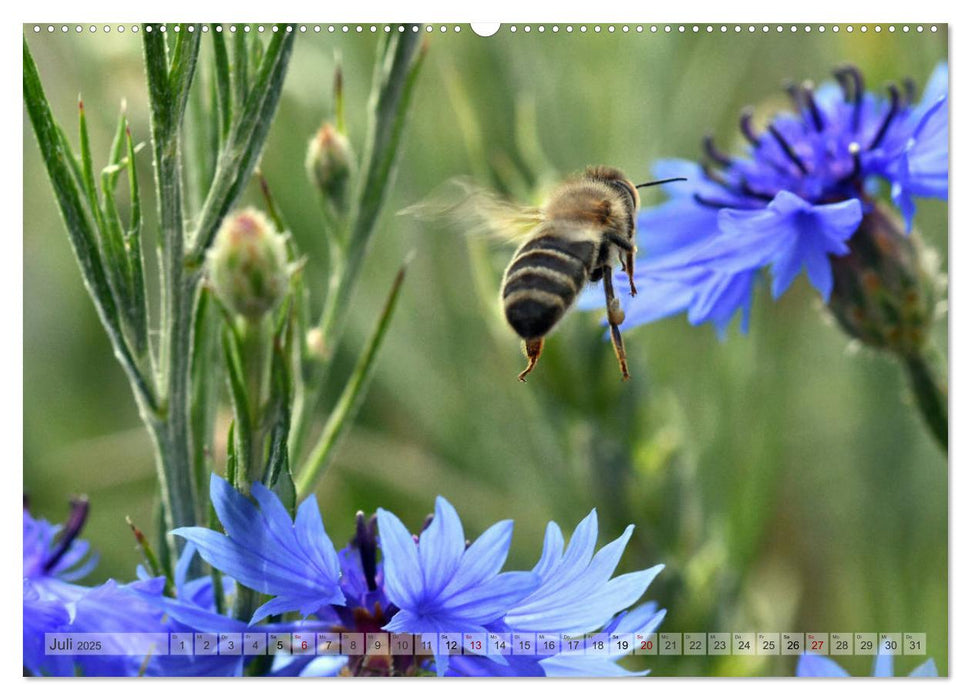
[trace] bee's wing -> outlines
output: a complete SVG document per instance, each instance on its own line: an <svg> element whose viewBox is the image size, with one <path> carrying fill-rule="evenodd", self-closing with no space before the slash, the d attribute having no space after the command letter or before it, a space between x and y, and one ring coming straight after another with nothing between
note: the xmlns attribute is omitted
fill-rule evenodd
<svg viewBox="0 0 971 700"><path fill-rule="evenodd" d="M544 220L541 208L523 207L510 202L497 194L461 179L454 179L424 200L402 210L398 214L412 216L424 221L442 220L472 236L479 236L506 241L517 242L529 236Z"/></svg>

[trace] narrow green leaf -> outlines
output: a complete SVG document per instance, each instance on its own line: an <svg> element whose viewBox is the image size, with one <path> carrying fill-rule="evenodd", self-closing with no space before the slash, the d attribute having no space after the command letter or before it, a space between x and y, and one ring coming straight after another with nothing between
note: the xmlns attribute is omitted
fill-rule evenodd
<svg viewBox="0 0 971 700"><path fill-rule="evenodd" d="M292 385L289 354L281 333L274 338L271 366L271 387L270 406L272 421L269 442L269 452L262 482L280 496L282 501L292 513L296 504L296 494L290 470L288 450L288 442L290 430L292 395ZM287 322L285 327L290 328L293 323Z"/></svg>
<svg viewBox="0 0 971 700"><path fill-rule="evenodd" d="M219 392L217 379L219 354L215 347L215 324L216 316L211 292L203 287L197 304L193 326L193 343L191 365L191 391L190 420L192 435L193 456L192 460L197 493L205 493L208 489L207 481L209 472L210 452L213 441L213 429L216 417Z"/></svg>
<svg viewBox="0 0 971 700"><path fill-rule="evenodd" d="M208 101L206 110L208 118L205 131L205 139L199 139L200 143L204 144L205 153L200 154L200 159L204 164L205 186L200 193L200 206L214 175L219 152L223 145L225 138L221 121L221 113L223 109L220 105L219 87L215 78L212 75L208 83Z"/></svg>
<svg viewBox="0 0 971 700"><path fill-rule="evenodd" d="M212 24L210 33L213 47L213 69L215 78L214 82L216 88L218 112L220 127L220 145L224 144L228 138L232 120L232 88L229 58L225 40L221 31L216 31L217 24Z"/></svg>
<svg viewBox="0 0 971 700"><path fill-rule="evenodd" d="M249 44L250 46L249 65L253 66L257 66L261 65L264 47L258 35L254 35L250 40Z"/></svg>
<svg viewBox="0 0 971 700"><path fill-rule="evenodd" d="M166 534L168 531L161 497L155 501L154 515L156 530L157 557L167 579L174 580L174 571L172 565L173 559L169 547L169 540Z"/></svg>
<svg viewBox="0 0 971 700"><path fill-rule="evenodd" d="M172 112L174 103L172 99L168 65L167 50L163 34L158 30L159 25L143 24L142 29L143 45L153 128L153 138L156 142L167 141L174 126Z"/></svg>
<svg viewBox="0 0 971 700"><path fill-rule="evenodd" d="M86 287L94 303L100 319L108 334L114 349L138 397L152 413L157 412L158 404L150 380L142 374L122 333L116 305L111 293L100 252L91 223L83 207L70 154L62 132L54 121L33 60L25 38L23 45L23 71L25 104L65 226Z"/></svg>
<svg viewBox="0 0 971 700"><path fill-rule="evenodd" d="M237 477L239 469L237 450L237 444L235 438L235 420L232 420L228 429L227 444L227 453L226 480L238 490L239 485Z"/></svg>
<svg viewBox="0 0 971 700"><path fill-rule="evenodd" d="M102 176L102 196L99 195L94 176L93 161L86 115L83 101L79 98L78 105L81 160L81 170L89 211L93 217L99 237L107 280L119 312L119 319L122 330L128 330L129 323L127 302L130 297L128 263L123 246L121 227L113 200L109 204L109 191L105 182L110 176Z"/></svg>
<svg viewBox="0 0 971 700"><path fill-rule="evenodd" d="M85 110L83 102L79 97L78 104L81 165L85 193L88 199L89 208L93 215L98 228L103 230L103 216L98 199L93 172L92 157Z"/></svg>
<svg viewBox="0 0 971 700"><path fill-rule="evenodd" d="M244 465L252 464L251 447L253 443L252 434L255 427L251 423L250 403L240 350L239 337L229 328L224 327L222 335L223 354L232 403L238 441L237 445L238 453L237 468L240 461ZM237 477L236 482L239 483L246 469L236 471Z"/></svg>
<svg viewBox="0 0 971 700"><path fill-rule="evenodd" d="M186 211L198 211L207 194L214 173L219 147L219 117L216 103L214 79L194 81L187 101L183 127L181 131L185 202Z"/></svg>
<svg viewBox="0 0 971 700"><path fill-rule="evenodd" d="M84 179L79 160L74 152L69 140L60 125L54 124L61 151L61 154L70 170L76 186L79 191L84 191Z"/></svg>
<svg viewBox="0 0 971 700"><path fill-rule="evenodd" d="M164 595L171 597L175 597L175 589L172 578L168 576L166 571L161 564L159 559L142 531L136 526L128 515L125 519L129 526L136 541L137 545L143 556L149 572L153 577L164 576L165 578Z"/></svg>
<svg viewBox="0 0 971 700"><path fill-rule="evenodd" d="M145 348L139 348L139 342L133 326L134 316L137 312L134 303L134 281L124 239L123 227L114 197L118 177L121 171L120 163L126 150L126 126L125 107L123 103L109 154L108 165L101 173L101 199L103 203L103 234L109 268L117 279L116 284L119 288L118 302L125 319L125 325L137 356L142 356Z"/></svg>
<svg viewBox="0 0 971 700"><path fill-rule="evenodd" d="M293 383L289 355L292 350L295 316L292 298L288 298L282 308L277 311L271 340L270 389L270 402L278 401L288 408L291 404Z"/></svg>
<svg viewBox="0 0 971 700"><path fill-rule="evenodd" d="M372 120L373 126L369 131L363 158L366 169L359 186L358 207L352 232L352 246L355 238L366 238L373 229L373 224L379 212L400 151L400 144L411 99L427 50L416 33L407 32L396 37L384 66L379 67L380 74L371 97Z"/></svg>
<svg viewBox="0 0 971 700"><path fill-rule="evenodd" d="M333 92L335 119L335 125L338 132L346 134L345 106L343 81L342 58L339 51L335 53L335 66Z"/></svg>
<svg viewBox="0 0 971 700"><path fill-rule="evenodd" d="M249 83L248 50L247 46L248 38L241 25L237 25L233 37L233 70L235 103L238 109L246 103L249 93Z"/></svg>
<svg viewBox="0 0 971 700"><path fill-rule="evenodd" d="M185 110L194 76L197 63L201 40L201 25L192 25L193 31L188 31L189 24L180 24L180 30L176 35L169 73L169 79L172 98L174 103L171 118L176 124L180 122Z"/></svg>
<svg viewBox="0 0 971 700"><path fill-rule="evenodd" d="M319 438L297 479L298 501L311 493L317 481L332 459L340 439L351 425L376 366L375 361L394 312L409 261L407 259L398 271L377 324L325 425Z"/></svg>
<svg viewBox="0 0 971 700"><path fill-rule="evenodd" d="M113 190L122 169L121 164L126 153L126 142L125 142L127 123L125 102L122 101L118 122L109 152L108 166L102 170L102 189L104 193ZM110 179L105 180L106 176Z"/></svg>
<svg viewBox="0 0 971 700"><path fill-rule="evenodd" d="M129 225L124 235L124 242L127 253L132 284L131 305L131 317L132 335L135 342L135 352L140 356L148 355L149 350L148 327L148 306L141 245L142 215L139 183L137 173L136 152L130 128L126 120L125 129L125 141L127 149L127 157L126 162L129 182L130 214Z"/></svg>
<svg viewBox="0 0 971 700"><path fill-rule="evenodd" d="M278 233L284 233L287 229L285 223L267 182L261 170L258 168L253 172L259 183L261 192L265 202L268 214L275 228Z"/></svg>
<svg viewBox="0 0 971 700"><path fill-rule="evenodd" d="M222 573L214 567L210 567L213 590L214 607L218 615L226 615L226 605L224 589L222 579ZM215 531L220 531L221 526L214 508L210 502L208 509L208 528ZM233 427L231 423L229 431L229 444L232 445L233 435ZM227 473L227 478L232 485L233 482Z"/></svg>

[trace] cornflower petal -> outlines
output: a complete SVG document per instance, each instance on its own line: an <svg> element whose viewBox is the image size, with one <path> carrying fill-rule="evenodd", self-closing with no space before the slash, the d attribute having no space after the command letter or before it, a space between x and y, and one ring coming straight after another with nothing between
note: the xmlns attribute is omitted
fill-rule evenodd
<svg viewBox="0 0 971 700"><path fill-rule="evenodd" d="M385 588L389 599L403 610L414 610L421 604L424 591L424 580L417 550L413 538L401 521L393 514L379 507L377 511L378 526L380 533L380 544L383 557Z"/></svg>
<svg viewBox="0 0 971 700"><path fill-rule="evenodd" d="M461 522L455 509L444 499L439 496L436 500L435 513L431 523L421 534L419 539L418 552L425 583L425 594L431 598L436 597L455 574L465 548L465 537Z"/></svg>
<svg viewBox="0 0 971 700"><path fill-rule="evenodd" d="M874 664L873 677L893 677L894 673L894 661L892 656L887 654L878 654L875 659Z"/></svg>
<svg viewBox="0 0 971 700"><path fill-rule="evenodd" d="M849 675L840 665L827 657L809 654L801 655L797 664L796 675L800 677L848 677Z"/></svg>
<svg viewBox="0 0 971 700"><path fill-rule="evenodd" d="M461 563L455 575L442 592L443 596L477 585L498 574L505 561L511 541L514 524L511 519L496 523L479 536L462 554Z"/></svg>
<svg viewBox="0 0 971 700"><path fill-rule="evenodd" d="M557 526L550 524L543 553L533 572L541 576L541 584L534 592L510 609L503 620L510 629L520 631L551 632L587 632L595 630L607 623L621 610L633 603L641 596L663 566L611 578L633 532L633 526L628 526L622 535L593 555L597 534L597 517L594 509L577 527L562 557L557 558L558 551L562 549L562 537Z"/></svg>
<svg viewBox="0 0 971 700"><path fill-rule="evenodd" d="M929 108L920 121L912 137L892 170L892 182L891 197L903 215L907 230L911 230L916 207L913 197L929 197L948 199L948 168L949 164L948 133L949 128L948 99L945 95Z"/></svg>
<svg viewBox="0 0 971 700"><path fill-rule="evenodd" d="M915 668L909 675L911 677L938 677L939 675L934 659L927 659L927 660Z"/></svg>
<svg viewBox="0 0 971 700"><path fill-rule="evenodd" d="M194 544L203 558L213 566L254 590L278 597L272 609L279 613L285 608L307 614L327 604L344 604L345 598L339 587L340 571L337 555L324 529L315 498L309 498L298 508L297 519L293 522L277 496L261 485L254 483L252 491L259 508L214 474L211 480L211 499L226 532L225 536L205 528L194 527L177 529L172 532Z"/></svg>
<svg viewBox="0 0 971 700"><path fill-rule="evenodd" d="M385 578L385 591L389 599L399 610L385 628L394 631L420 632L431 631L466 632L484 630L485 626L500 619L510 607L533 591L540 581L533 572L499 572L506 558L511 537L512 522L504 521L492 526L466 549L464 545L464 532L454 508L443 498L438 497L435 516L416 543L400 520L389 512L379 509L377 514Z"/></svg>
<svg viewBox="0 0 971 700"><path fill-rule="evenodd" d="M845 242L856 232L863 215L861 202L855 199L833 204L814 205L789 192L780 192L764 211L752 213L724 209L719 216L719 225L725 235L709 248L708 255L724 269L738 272L772 263L773 277L773 295L776 299L788 288L803 266L807 268L811 281L827 300L832 287L832 275L820 272L820 266L828 266L827 255L844 255L849 251Z"/></svg>

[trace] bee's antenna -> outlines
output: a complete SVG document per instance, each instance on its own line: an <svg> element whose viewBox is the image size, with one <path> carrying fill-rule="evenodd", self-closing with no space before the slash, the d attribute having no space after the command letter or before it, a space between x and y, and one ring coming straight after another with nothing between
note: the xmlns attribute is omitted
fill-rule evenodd
<svg viewBox="0 0 971 700"><path fill-rule="evenodd" d="M654 186L668 183L678 181L687 181L687 178L683 177L677 177L647 182L641 184L635 185L635 188L641 188Z"/></svg>

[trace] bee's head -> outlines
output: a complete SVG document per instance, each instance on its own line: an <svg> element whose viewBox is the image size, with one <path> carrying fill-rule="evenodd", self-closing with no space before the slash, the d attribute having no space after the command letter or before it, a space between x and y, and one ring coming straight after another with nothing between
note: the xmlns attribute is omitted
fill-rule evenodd
<svg viewBox="0 0 971 700"><path fill-rule="evenodd" d="M591 166L586 169L585 176L591 179L602 182L614 189L620 194L628 210L628 214L632 219L639 206L639 197L636 186L618 169L608 166Z"/></svg>

